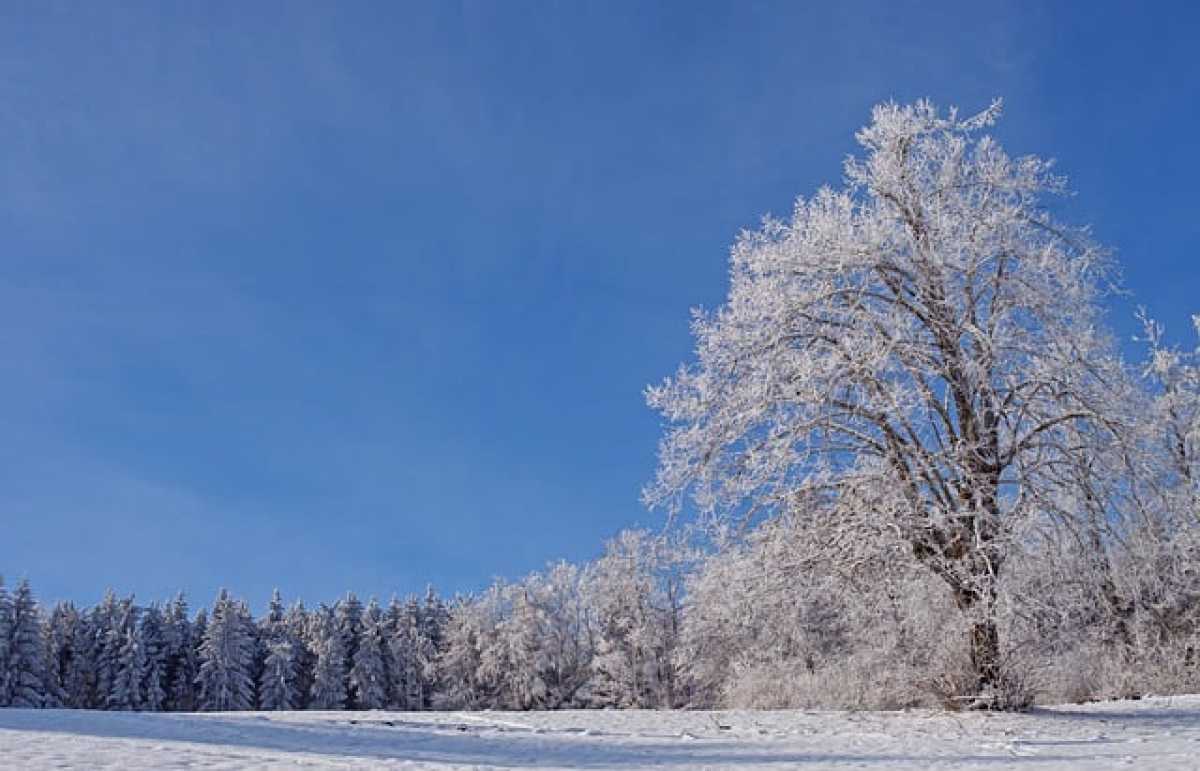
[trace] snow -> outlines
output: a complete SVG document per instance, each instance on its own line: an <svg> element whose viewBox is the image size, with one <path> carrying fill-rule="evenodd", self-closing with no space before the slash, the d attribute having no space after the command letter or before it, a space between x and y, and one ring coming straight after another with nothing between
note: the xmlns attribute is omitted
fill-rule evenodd
<svg viewBox="0 0 1200 771"><path fill-rule="evenodd" d="M599 769L668 768L973 768L1104 769L1115 768L1194 769L1200 766L1200 695L1039 709L1027 714L950 713L931 711L886 712L730 711L605 711L422 713L389 712L141 713L0 709L0 767L34 770L56 768L120 769L233 768L576 768Z"/></svg>

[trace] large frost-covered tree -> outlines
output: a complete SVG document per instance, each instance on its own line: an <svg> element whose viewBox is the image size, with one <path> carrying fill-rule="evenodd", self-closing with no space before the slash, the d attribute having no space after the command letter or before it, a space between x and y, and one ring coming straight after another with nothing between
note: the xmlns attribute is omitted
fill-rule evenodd
<svg viewBox="0 0 1200 771"><path fill-rule="evenodd" d="M678 506L689 495L699 511L723 519L789 511L820 520L827 535L823 551L850 556L867 541L891 540L944 582L965 618L973 681L962 695L980 706L1007 707L998 688L1004 678L996 596L1007 562L1028 529L1051 518L1069 522L1077 515L1081 468L1074 460L1115 437L1117 381L1125 377L1098 317L1107 261L1083 231L1059 224L1046 210L1043 198L1064 188L1045 160L1009 157L984 131L999 117L999 104L966 121L921 102L911 106L881 105L857 138L865 154L846 160L844 189L822 189L813 199L797 201L790 220L767 219L759 230L742 234L732 251L728 300L717 312L696 314L697 361L649 392L647 401L672 423L661 445L658 475L645 494L653 505Z"/></svg>

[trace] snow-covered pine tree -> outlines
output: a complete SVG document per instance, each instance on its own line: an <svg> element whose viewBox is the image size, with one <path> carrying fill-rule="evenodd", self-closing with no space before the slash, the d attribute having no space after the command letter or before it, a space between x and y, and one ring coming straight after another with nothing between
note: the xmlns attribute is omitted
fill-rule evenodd
<svg viewBox="0 0 1200 771"><path fill-rule="evenodd" d="M350 686L349 677L350 669L358 648L362 630L362 619L363 607L361 603L353 592L348 592L345 597L337 602L334 607L336 628L341 636L345 659L344 669L346 677L345 688L347 698L346 709L357 709L353 691Z"/></svg>
<svg viewBox="0 0 1200 771"><path fill-rule="evenodd" d="M206 711L248 710L254 707L254 686L251 676L254 640L244 605L233 600L225 589L221 589L213 606L211 618L208 622L200 648L197 682L199 689L199 709Z"/></svg>
<svg viewBox="0 0 1200 771"><path fill-rule="evenodd" d="M146 675L146 660L140 625L140 608L129 602L122 605L120 618L114 629L114 635L119 641L117 649L111 686L106 699L106 708L113 710L142 710L145 702L144 683Z"/></svg>
<svg viewBox="0 0 1200 771"><path fill-rule="evenodd" d="M265 654L258 681L259 708L266 710L298 710L300 693L297 672L297 661L301 646L300 641L292 633L279 590L275 589L272 595L267 613L260 625L260 638Z"/></svg>
<svg viewBox="0 0 1200 771"><path fill-rule="evenodd" d="M310 637L316 658L308 708L318 710L346 710L347 661L344 638L333 608L321 604L312 615Z"/></svg>
<svg viewBox="0 0 1200 771"><path fill-rule="evenodd" d="M349 679L352 700L358 709L382 709L387 706L390 687L389 674L386 662L386 642L384 621L381 610L376 600L372 597L362 617L361 632L358 647L353 656Z"/></svg>
<svg viewBox="0 0 1200 771"><path fill-rule="evenodd" d="M90 707L97 709L107 709L110 695L117 675L120 650L124 635L121 626L122 619L128 617L128 607L132 605L132 598L118 599L113 590L109 589L100 603L92 609L90 614L91 620L92 644L95 678Z"/></svg>
<svg viewBox="0 0 1200 771"><path fill-rule="evenodd" d="M46 652L46 662L43 692L46 698L46 707L75 707L68 692L68 677L73 665L73 660L76 656L75 645L77 629L80 617L77 609L70 602L59 602L55 606L50 615L43 625L44 648Z"/></svg>
<svg viewBox="0 0 1200 771"><path fill-rule="evenodd" d="M295 658L298 646L287 636L281 637L266 638L264 643L267 651L259 683L259 709L271 711L290 710L297 709L296 668Z"/></svg>
<svg viewBox="0 0 1200 771"><path fill-rule="evenodd" d="M42 708L45 704L44 686L45 676L45 655L39 610L28 581L23 579L17 586L12 596L7 663L10 697L9 704L14 707L29 708Z"/></svg>
<svg viewBox="0 0 1200 771"><path fill-rule="evenodd" d="M142 613L140 629L144 663L142 688L143 692L143 701L140 708L147 711L163 711L166 707L170 682L168 678L168 657L170 653L165 621L162 613L157 604L153 604Z"/></svg>
<svg viewBox="0 0 1200 771"><path fill-rule="evenodd" d="M390 708L400 710L421 710L424 703L424 664L421 660L419 648L421 617L421 608L415 596L410 596L404 604L394 596L389 604L386 621L388 660L391 681Z"/></svg>
<svg viewBox="0 0 1200 771"><path fill-rule="evenodd" d="M63 674L63 685L66 695L66 705L71 708L80 709L93 708L96 704L96 663L97 641L92 612L88 610L80 611L72 631L71 649L72 653Z"/></svg>
<svg viewBox="0 0 1200 771"><path fill-rule="evenodd" d="M198 673L198 650L185 596L180 592L170 604L164 618L165 661L166 665L164 676L166 695L164 709L172 711L192 711L196 709L196 691L195 680Z"/></svg>
<svg viewBox="0 0 1200 771"><path fill-rule="evenodd" d="M294 709L305 709L312 690L313 674L316 663L316 655L309 642L310 617L302 601L297 600L288 610L286 616L286 626L290 637L294 642L293 655L296 679L294 699Z"/></svg>
<svg viewBox="0 0 1200 771"><path fill-rule="evenodd" d="M417 647L417 659L420 667L422 699L421 709L432 709L434 693L439 689L437 659L442 648L445 628L448 621L448 608L432 585L428 585L424 602L420 615L420 631Z"/></svg>

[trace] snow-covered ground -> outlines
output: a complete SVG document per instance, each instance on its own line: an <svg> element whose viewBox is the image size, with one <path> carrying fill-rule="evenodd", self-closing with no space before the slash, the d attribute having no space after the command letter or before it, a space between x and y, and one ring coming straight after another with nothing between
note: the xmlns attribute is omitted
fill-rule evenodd
<svg viewBox="0 0 1200 771"><path fill-rule="evenodd" d="M1042 769L1139 768L1200 769L1200 695L1041 709L1024 715L958 714L924 711L884 713L723 711L719 712L581 711L535 713L274 713L154 714L0 709L0 767L7 769L87 768L152 769L191 768L451 768L474 767L527 768L870 768L889 769L1028 767Z"/></svg>

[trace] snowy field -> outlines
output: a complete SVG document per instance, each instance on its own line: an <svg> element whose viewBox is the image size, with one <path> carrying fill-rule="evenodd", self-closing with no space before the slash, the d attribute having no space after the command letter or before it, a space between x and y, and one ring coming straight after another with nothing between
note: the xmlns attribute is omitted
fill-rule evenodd
<svg viewBox="0 0 1200 771"><path fill-rule="evenodd" d="M870 769L983 768L1093 769L1100 768L1200 769L1200 695L1041 709L1025 715L957 714L923 711L898 713L573 711L537 713L275 713L155 714L0 709L0 767L16 769L83 768L87 769L372 768L576 768L599 769L672 768L866 768Z"/></svg>

